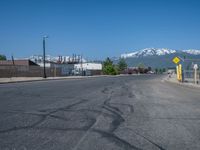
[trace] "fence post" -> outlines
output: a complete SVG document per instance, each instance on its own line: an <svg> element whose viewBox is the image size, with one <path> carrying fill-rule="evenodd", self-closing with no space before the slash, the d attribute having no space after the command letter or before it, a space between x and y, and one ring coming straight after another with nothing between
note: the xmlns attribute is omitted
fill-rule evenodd
<svg viewBox="0 0 200 150"><path fill-rule="evenodd" d="M196 73L197 75L197 70L195 68L194 71L194 76L195 84L197 84L197 76Z"/></svg>
<svg viewBox="0 0 200 150"><path fill-rule="evenodd" d="M194 76L195 84L197 84L197 73L198 65L196 64L194 64Z"/></svg>

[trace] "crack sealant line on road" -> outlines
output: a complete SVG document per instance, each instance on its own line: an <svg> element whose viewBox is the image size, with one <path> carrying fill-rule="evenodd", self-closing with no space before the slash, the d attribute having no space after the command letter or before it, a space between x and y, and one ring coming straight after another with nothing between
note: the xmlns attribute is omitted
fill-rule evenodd
<svg viewBox="0 0 200 150"><path fill-rule="evenodd" d="M101 112L96 119L96 121L94 123L86 132L81 138L73 149L73 150L77 150L82 143L89 134L92 129L93 131L93 128L99 120L101 115L102 115L102 110Z"/></svg>
<svg viewBox="0 0 200 150"><path fill-rule="evenodd" d="M103 110L101 110L101 113L96 117L96 121L88 128L90 129L87 129L86 133L82 136L78 142L72 149L73 150L77 150L79 147L90 133L91 131L95 129L96 128L94 128L96 124L97 124L100 119L100 116L102 116Z"/></svg>
<svg viewBox="0 0 200 150"><path fill-rule="evenodd" d="M77 150L79 147L83 142L92 130L95 130L94 126L95 128L95 125L99 122L101 115L102 117L103 109L96 119L96 121L94 123L86 132L81 138L73 149L73 150ZM109 94L108 92L109 96L107 100L105 100L103 105L107 105L105 104L111 99L112 95L112 91L113 92L112 90Z"/></svg>

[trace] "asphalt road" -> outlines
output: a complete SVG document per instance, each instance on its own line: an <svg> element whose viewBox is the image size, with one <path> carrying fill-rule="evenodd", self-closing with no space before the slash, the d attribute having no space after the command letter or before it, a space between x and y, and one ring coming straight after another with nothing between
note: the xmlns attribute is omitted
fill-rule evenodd
<svg viewBox="0 0 200 150"><path fill-rule="evenodd" d="M199 89L193 89L161 81L163 76L140 75L142 76L101 77L96 78L32 82L0 85L0 150L116 150L147 149L145 150L158 149L175 149L182 150L187 149L196 150L200 150L200 93Z"/></svg>

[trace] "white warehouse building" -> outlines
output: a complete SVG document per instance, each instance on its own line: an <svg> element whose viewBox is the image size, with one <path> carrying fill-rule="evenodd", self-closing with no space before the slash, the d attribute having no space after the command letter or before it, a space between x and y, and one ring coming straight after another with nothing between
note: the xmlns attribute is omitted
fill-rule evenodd
<svg viewBox="0 0 200 150"><path fill-rule="evenodd" d="M98 63L83 63L81 64L80 62L79 64L75 64L74 68L78 70L82 70L80 69L87 70L102 70L102 64Z"/></svg>

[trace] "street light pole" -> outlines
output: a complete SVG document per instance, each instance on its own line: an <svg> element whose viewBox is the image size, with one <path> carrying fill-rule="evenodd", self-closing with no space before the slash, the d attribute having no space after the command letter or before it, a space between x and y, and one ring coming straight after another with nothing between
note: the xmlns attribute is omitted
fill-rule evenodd
<svg viewBox="0 0 200 150"><path fill-rule="evenodd" d="M45 54L46 56L45 51L45 39L49 37L45 36L43 38L43 78L46 78L46 73L45 60Z"/></svg>

